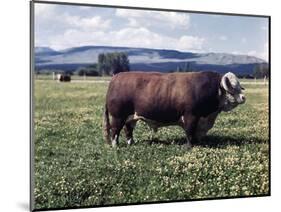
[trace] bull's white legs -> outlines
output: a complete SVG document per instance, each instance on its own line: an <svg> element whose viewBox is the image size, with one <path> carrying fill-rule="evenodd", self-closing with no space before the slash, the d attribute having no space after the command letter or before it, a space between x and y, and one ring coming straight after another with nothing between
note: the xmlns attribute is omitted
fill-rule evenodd
<svg viewBox="0 0 281 212"><path fill-rule="evenodd" d="M112 139L112 147L116 147L118 145L119 141L118 142L120 132L124 125L124 119L112 117L111 131Z"/></svg>
<svg viewBox="0 0 281 212"><path fill-rule="evenodd" d="M133 130L136 124L136 121L129 121L131 122L127 122L125 125L125 128L124 128L127 141L128 146L129 145L132 145L134 143L133 136Z"/></svg>
<svg viewBox="0 0 281 212"><path fill-rule="evenodd" d="M119 141L119 135L122 128L124 127L124 129L128 145L132 145L134 143L133 136L133 130L136 124L136 120L132 120L125 122L125 120L121 118L118 118L112 117L111 132L111 143L112 147L114 147L118 146Z"/></svg>
<svg viewBox="0 0 281 212"><path fill-rule="evenodd" d="M127 144L130 145L132 145L134 142L133 138L131 138L127 140Z"/></svg>
<svg viewBox="0 0 281 212"><path fill-rule="evenodd" d="M114 139L112 141L112 147L116 147L118 143L118 135L115 135Z"/></svg>
<svg viewBox="0 0 281 212"><path fill-rule="evenodd" d="M112 145L112 147L117 147L118 143L118 137L116 134L115 136L111 143ZM127 144L130 145L134 144L134 140L135 139L131 138L127 140Z"/></svg>

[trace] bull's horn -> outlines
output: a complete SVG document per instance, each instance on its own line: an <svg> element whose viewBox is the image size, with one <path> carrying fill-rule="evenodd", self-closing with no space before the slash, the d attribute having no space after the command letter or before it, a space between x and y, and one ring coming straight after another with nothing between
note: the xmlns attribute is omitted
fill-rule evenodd
<svg viewBox="0 0 281 212"><path fill-rule="evenodd" d="M230 93L233 93L234 91L229 79L228 76L230 73L228 73L224 75L221 80L221 85L223 89Z"/></svg>

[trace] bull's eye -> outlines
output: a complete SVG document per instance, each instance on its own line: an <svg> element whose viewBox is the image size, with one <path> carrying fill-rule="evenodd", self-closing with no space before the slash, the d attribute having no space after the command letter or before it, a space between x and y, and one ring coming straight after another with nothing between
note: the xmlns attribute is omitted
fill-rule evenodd
<svg viewBox="0 0 281 212"><path fill-rule="evenodd" d="M234 88L231 90L227 90L227 94L228 93L234 96L234 95L242 93L241 89L239 88Z"/></svg>
<svg viewBox="0 0 281 212"><path fill-rule="evenodd" d="M226 92L231 95L233 95L231 96L235 95L235 92L227 90Z"/></svg>

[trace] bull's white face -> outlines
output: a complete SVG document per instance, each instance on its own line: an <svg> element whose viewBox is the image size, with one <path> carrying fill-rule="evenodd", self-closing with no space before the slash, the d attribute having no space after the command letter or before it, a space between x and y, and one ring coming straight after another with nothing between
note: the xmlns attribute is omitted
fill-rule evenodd
<svg viewBox="0 0 281 212"><path fill-rule="evenodd" d="M231 110L240 104L241 104L245 103L246 99L243 93L242 94L242 89L244 89L240 84L237 78L233 73L229 72L222 77L221 83L221 87L225 90L226 93L225 96L222 100L222 110L225 111L229 111Z"/></svg>
<svg viewBox="0 0 281 212"><path fill-rule="evenodd" d="M61 74L57 74L57 80L60 80L61 78Z"/></svg>

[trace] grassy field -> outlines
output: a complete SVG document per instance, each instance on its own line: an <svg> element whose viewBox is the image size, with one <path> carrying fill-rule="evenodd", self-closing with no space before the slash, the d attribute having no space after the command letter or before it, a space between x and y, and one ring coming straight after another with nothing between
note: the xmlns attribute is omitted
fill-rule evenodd
<svg viewBox="0 0 281 212"><path fill-rule="evenodd" d="M120 141L120 145L116 150L105 145L102 136L102 115L107 83L60 83L49 80L35 80L35 140L35 186L34 190L35 208L55 208L85 206L162 201L244 196L265 195L269 194L269 168L268 89L267 85L244 84L247 103L228 113L222 113L218 118L214 127L203 141L188 151L181 144L185 137L184 133L181 128L175 127L162 128L154 136L152 132L144 123L139 122L134 133L136 144L132 146L127 146L123 134Z"/></svg>

